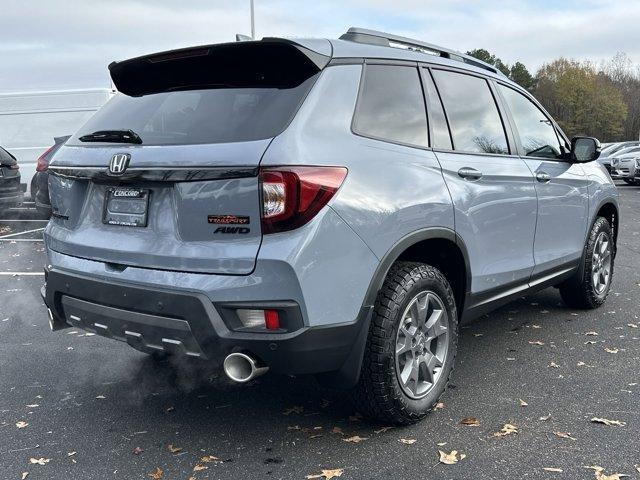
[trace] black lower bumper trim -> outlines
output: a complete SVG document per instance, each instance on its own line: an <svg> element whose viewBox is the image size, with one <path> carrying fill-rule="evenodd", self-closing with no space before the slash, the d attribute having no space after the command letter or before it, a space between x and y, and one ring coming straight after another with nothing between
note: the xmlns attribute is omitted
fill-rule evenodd
<svg viewBox="0 0 640 480"><path fill-rule="evenodd" d="M219 361L233 351L247 351L258 357L274 372L295 375L336 372L340 385L349 386L356 382L367 332L370 307L363 308L358 320L352 323L317 327L303 327L293 332L278 334L229 331L208 297L195 292L169 291L132 284L127 284L51 269L46 272L46 287L42 295L52 315L52 326L68 325L88 330L107 337L127 342L135 348L145 351L165 351Z"/></svg>

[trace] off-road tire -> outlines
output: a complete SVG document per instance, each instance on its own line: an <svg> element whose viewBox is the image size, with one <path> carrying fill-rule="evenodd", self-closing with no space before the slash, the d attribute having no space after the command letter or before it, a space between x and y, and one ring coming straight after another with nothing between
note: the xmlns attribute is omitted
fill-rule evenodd
<svg viewBox="0 0 640 480"><path fill-rule="evenodd" d="M569 307L583 309L594 309L600 307L605 301L610 291L614 274L615 256L615 243L612 228L607 219L603 217L598 217L594 223L588 236L585 247L585 254L582 260L583 264L575 276L566 281L559 286L559 292L565 304ZM607 233L612 243L611 266L611 271L608 285L605 291L598 295L594 286L592 272L593 253L596 241L601 232Z"/></svg>
<svg viewBox="0 0 640 480"><path fill-rule="evenodd" d="M398 262L392 266L377 297L368 335L359 382L352 392L352 399L359 412L373 419L387 423L402 425L412 424L423 418L434 407L445 390L452 372L458 343L458 316L453 292L446 278L438 269L422 263L412 262ZM400 324L402 315L410 301L420 292L426 290L431 291L439 296L447 312L448 320L448 350L440 376L426 396L416 400L406 395L400 385L396 372L395 354L396 334Z"/></svg>

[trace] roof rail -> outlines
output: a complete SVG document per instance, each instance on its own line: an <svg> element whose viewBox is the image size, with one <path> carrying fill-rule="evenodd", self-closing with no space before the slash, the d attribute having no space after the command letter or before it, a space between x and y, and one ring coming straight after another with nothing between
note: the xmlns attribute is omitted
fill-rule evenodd
<svg viewBox="0 0 640 480"><path fill-rule="evenodd" d="M497 74L504 75L500 70L489 64L468 55L422 41L378 31L360 28L352 27L339 39L360 43L389 47L402 48L438 56L461 62L487 70Z"/></svg>

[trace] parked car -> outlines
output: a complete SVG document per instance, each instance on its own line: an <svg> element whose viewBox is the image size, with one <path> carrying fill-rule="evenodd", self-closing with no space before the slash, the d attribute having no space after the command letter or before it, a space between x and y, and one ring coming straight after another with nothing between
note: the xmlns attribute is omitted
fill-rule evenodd
<svg viewBox="0 0 640 480"><path fill-rule="evenodd" d="M12 152L21 166L21 181L28 198L35 201L35 177L37 160L48 147L52 138L76 131L101 107L116 93L110 89L83 89L81 90L70 90L30 92L0 93L0 144Z"/></svg>
<svg viewBox="0 0 640 480"><path fill-rule="evenodd" d="M14 156L2 147L0 147L0 212L12 207L18 206L22 203L23 197L23 191L20 184L20 174L18 162Z"/></svg>
<svg viewBox="0 0 640 480"><path fill-rule="evenodd" d="M623 149L616 153L614 157L611 160L611 166L615 171L617 178L624 180L628 185L634 185L638 183L636 177L640 177L640 171L636 175L638 161L640 160L640 146L636 146Z"/></svg>
<svg viewBox="0 0 640 480"><path fill-rule="evenodd" d="M66 136L58 137L54 138L54 145L50 147L37 159L36 172L33 183L33 195L38 213L45 218L49 218L51 214L51 206L49 196L48 177L49 179L48 167L51 160L60 147L70 138L70 134Z"/></svg>
<svg viewBox="0 0 640 480"><path fill-rule="evenodd" d="M204 46L154 54L110 64L110 74L119 93L60 148L49 168L53 216L45 231L47 263L43 293L53 331L73 326L128 343L140 351L220 361L229 379L244 383L269 370L292 375L313 374L326 385L351 389L360 411L389 423L407 424L419 420L435 405L448 383L458 345L458 326L516 298L553 285L571 307L596 308L604 303L611 287L618 227L618 192L605 170L595 161L601 149L596 139L581 137L570 140L530 94L489 65L471 57L419 41L368 30L351 29L338 40L294 40L276 39Z"/></svg>
<svg viewBox="0 0 640 480"><path fill-rule="evenodd" d="M612 176L615 177L617 176L615 169L612 165L612 159L621 151L628 148L633 147L640 146L640 141L629 141L625 142L621 142L611 145L607 148L602 151L598 162L603 165Z"/></svg>

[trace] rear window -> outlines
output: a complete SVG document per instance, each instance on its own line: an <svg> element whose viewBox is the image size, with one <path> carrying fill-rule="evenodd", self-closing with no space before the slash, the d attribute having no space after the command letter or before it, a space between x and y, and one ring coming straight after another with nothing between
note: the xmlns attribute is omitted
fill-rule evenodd
<svg viewBox="0 0 640 480"><path fill-rule="evenodd" d="M140 136L144 145L173 145L240 142L271 138L281 133L291 120L317 78L316 74L294 87L288 88L267 87L263 88L218 88L165 92L136 97L118 94L88 121L68 143L80 145L79 137L103 130L132 130Z"/></svg>

